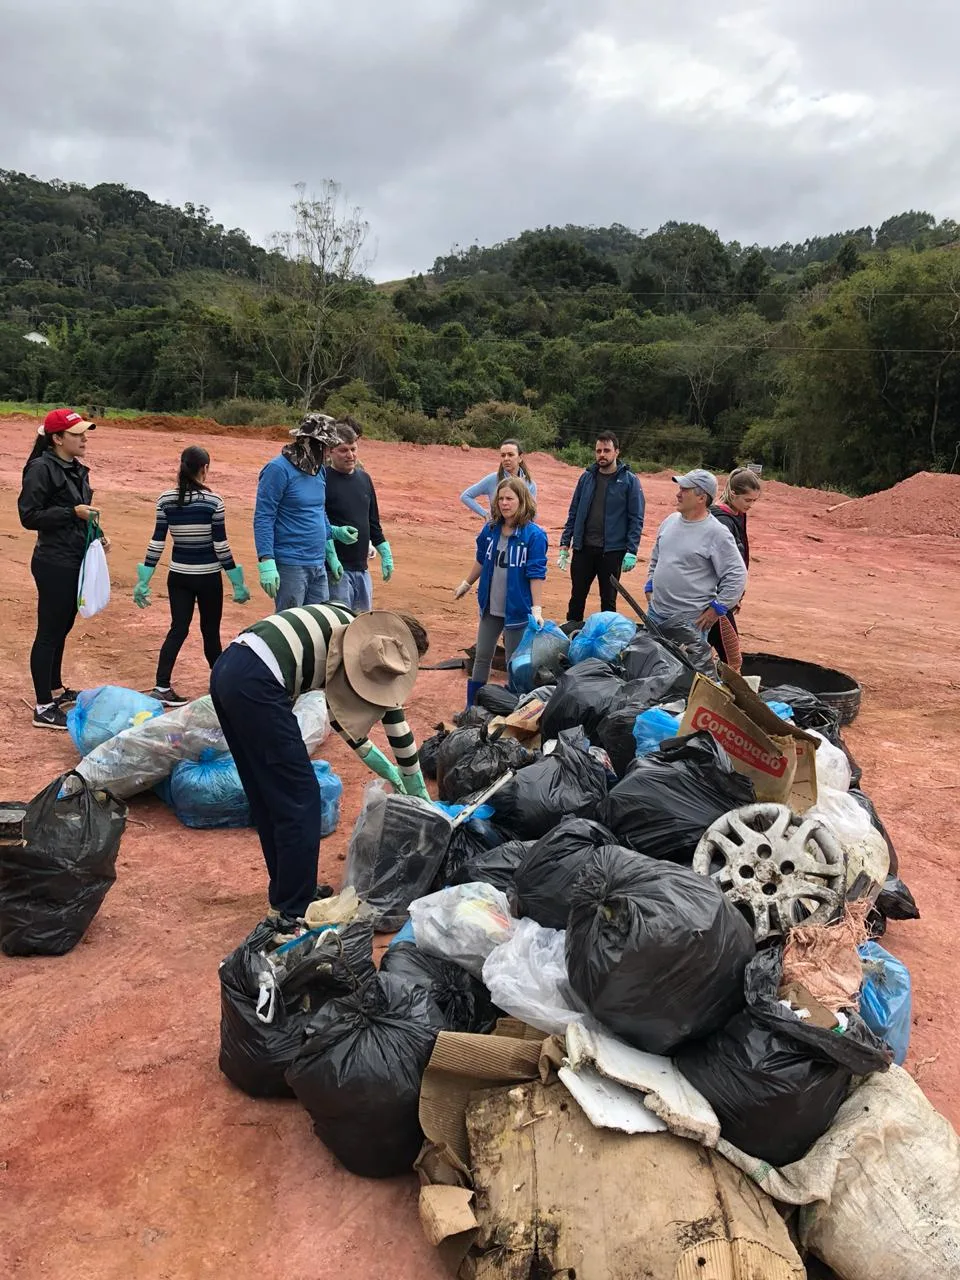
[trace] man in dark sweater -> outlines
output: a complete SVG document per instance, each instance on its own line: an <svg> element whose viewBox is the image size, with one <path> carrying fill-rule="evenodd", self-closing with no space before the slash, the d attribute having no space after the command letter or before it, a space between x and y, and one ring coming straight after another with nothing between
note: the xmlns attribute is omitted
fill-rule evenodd
<svg viewBox="0 0 960 1280"><path fill-rule="evenodd" d="M344 605L355 613L368 612L372 607L372 584L367 565L371 543L380 555L383 581L389 581L393 571L393 560L390 546L383 536L374 486L367 471L357 466L358 436L352 426L339 421L335 427L339 442L329 449L326 470L326 510L343 573L340 579L330 584L330 600Z"/></svg>
<svg viewBox="0 0 960 1280"><path fill-rule="evenodd" d="M616 591L610 580L634 569L643 526L644 496L638 479L619 458L619 443L613 432L601 431L597 437L595 447L596 462L581 475L572 498L566 523L560 538L559 569L566 570L572 542L573 552L571 569L572 589L567 614L567 621L582 621L588 594L595 578L599 579L601 610L616 610Z"/></svg>

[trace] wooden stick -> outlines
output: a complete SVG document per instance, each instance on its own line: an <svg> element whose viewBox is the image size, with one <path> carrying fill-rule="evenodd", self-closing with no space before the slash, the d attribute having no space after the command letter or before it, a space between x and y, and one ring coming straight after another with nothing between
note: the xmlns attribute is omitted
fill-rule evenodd
<svg viewBox="0 0 960 1280"><path fill-rule="evenodd" d="M830 513L849 503L857 499L846 499L844 501L827 507L825 512Z"/></svg>

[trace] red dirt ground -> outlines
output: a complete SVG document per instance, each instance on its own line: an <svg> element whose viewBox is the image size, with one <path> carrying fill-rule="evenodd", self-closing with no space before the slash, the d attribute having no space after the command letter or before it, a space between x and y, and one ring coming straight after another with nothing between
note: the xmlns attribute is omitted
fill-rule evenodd
<svg viewBox="0 0 960 1280"><path fill-rule="evenodd" d="M249 930L265 909L264 871L253 832L190 832L154 798L133 801L116 883L82 945L62 959L0 959L0 1275L77 1280L186 1280L282 1273L289 1280L388 1275L395 1280L433 1280L444 1273L419 1229L414 1178L369 1183L344 1173L314 1135L297 1102L253 1102L218 1074L218 962ZM960 1122L960 1009L954 953L958 884L955 830L959 819L956 643L960 620L956 540L950 537L887 538L834 528L821 515L837 496L770 483L752 518L751 584L742 618L746 646L826 663L858 675L864 687L863 713L847 734L924 915L920 922L891 925L887 943L911 966L915 992L915 1025L909 1065L938 1109ZM430 626L434 661L452 655L475 638L475 603L452 601L451 590L469 566L477 523L457 501L459 491L495 465L491 453L367 442L361 452L376 484L397 567L394 580L376 588L377 602L419 613ZM152 526L153 501L175 475L177 455L195 436L107 425L92 436L88 457L112 552L115 599L105 614L77 625L68 647L67 678L77 688L110 682L148 690L167 619L161 574L151 610L137 611L130 595ZM28 565L33 539L18 524L14 501L34 428L28 420L10 420L3 427L0 606L7 621L0 650L0 799L26 799L77 759L68 738L31 729L27 664L35 605ZM279 445L247 432L212 437L213 483L226 499L232 544L251 581L252 603L226 607L224 638L267 610L257 584L250 520L257 472ZM321 849L321 877L336 882L366 776L335 738L323 748L345 783L342 827ZM418 736L463 702L462 675L423 672L408 709ZM546 456L531 458L553 553L576 471ZM649 507L641 560L674 496L668 475L643 477ZM208 686L197 634L192 634L177 669L177 687L197 696ZM547 614L563 618L567 587L552 567L546 589ZM640 593L642 567L628 580Z"/></svg>
<svg viewBox="0 0 960 1280"><path fill-rule="evenodd" d="M960 476L922 472L914 475L887 490L843 503L835 510L827 513L826 518L831 525L847 530L858 529L875 534L897 536L937 534L960 536Z"/></svg>

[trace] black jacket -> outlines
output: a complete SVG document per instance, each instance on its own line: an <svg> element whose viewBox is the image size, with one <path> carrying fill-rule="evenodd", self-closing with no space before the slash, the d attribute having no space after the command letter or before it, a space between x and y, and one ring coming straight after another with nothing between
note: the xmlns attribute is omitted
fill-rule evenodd
<svg viewBox="0 0 960 1280"><path fill-rule="evenodd" d="M21 525L38 533L35 556L49 563L79 566L83 560L86 542L86 523L73 513L76 505L91 504L93 493L89 481L89 469L75 459L68 463L63 461L51 450L27 464L18 503Z"/></svg>
<svg viewBox="0 0 960 1280"><path fill-rule="evenodd" d="M722 503L714 503L711 507L711 514L732 533L738 549L745 564L749 569L750 556L746 514L736 512L729 507Z"/></svg>

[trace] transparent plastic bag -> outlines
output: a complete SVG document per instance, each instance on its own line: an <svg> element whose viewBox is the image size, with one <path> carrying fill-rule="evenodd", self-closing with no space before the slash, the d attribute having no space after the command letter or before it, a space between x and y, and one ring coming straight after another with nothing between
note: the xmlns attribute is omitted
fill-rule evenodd
<svg viewBox="0 0 960 1280"><path fill-rule="evenodd" d="M568 658L571 666L590 658L613 661L637 634L637 623L615 611L602 611L591 615L570 643Z"/></svg>
<svg viewBox="0 0 960 1280"><path fill-rule="evenodd" d="M67 712L67 726L71 739L83 757L122 731L140 724L163 713L163 704L157 700L132 689L106 685L80 692L75 705Z"/></svg>
<svg viewBox="0 0 960 1280"><path fill-rule="evenodd" d="M482 978L496 1007L547 1034L563 1035L570 1023L581 1023L585 1015L574 1007L576 1001L568 982L565 954L565 931L543 927L531 919L521 919L507 940L493 949L483 964Z"/></svg>
<svg viewBox="0 0 960 1280"><path fill-rule="evenodd" d="M300 726L301 735L310 754L326 740L330 731L330 720L324 691L312 690L301 695L294 704L294 714Z"/></svg>
<svg viewBox="0 0 960 1280"><path fill-rule="evenodd" d="M869 1028L888 1045L898 1066L902 1066L908 1052L911 1029L911 978L907 966L874 941L868 941L857 948L863 965L864 979L860 994L860 1015Z"/></svg>
<svg viewBox="0 0 960 1280"><path fill-rule="evenodd" d="M428 892L443 864L453 827L452 820L431 802L387 791L385 783L376 780L365 788L362 808L351 836L343 885L352 887L375 911L374 928L380 932L392 932L402 927L406 920L410 903Z"/></svg>
<svg viewBox="0 0 960 1280"><path fill-rule="evenodd" d="M817 804L806 812L805 818L818 818L826 824L843 843L864 839L874 830L869 813L847 792L820 784L818 776L818 797ZM818 757L822 746L817 752Z"/></svg>
<svg viewBox="0 0 960 1280"><path fill-rule="evenodd" d="M459 964L476 977L481 977L484 961L494 948L507 940L518 923L511 916L509 903L504 893L486 883L451 886L412 902L409 909L417 947L428 955L436 955Z"/></svg>
<svg viewBox="0 0 960 1280"><path fill-rule="evenodd" d="M509 668L510 685L515 693L522 695L547 682L558 673L561 659L566 655L570 645L569 637L553 621L544 621L539 629L531 616L520 642L510 661Z"/></svg>
<svg viewBox="0 0 960 1280"><path fill-rule="evenodd" d="M658 706L639 713L634 723L633 734L636 745L636 756L643 756L659 749L661 743L671 738L676 737L682 717L668 712Z"/></svg>
<svg viewBox="0 0 960 1280"><path fill-rule="evenodd" d="M845 753L814 728L806 731L819 740L819 745L815 754L816 772L818 788L827 788L844 793L848 791L851 785L852 775L850 764Z"/></svg>

